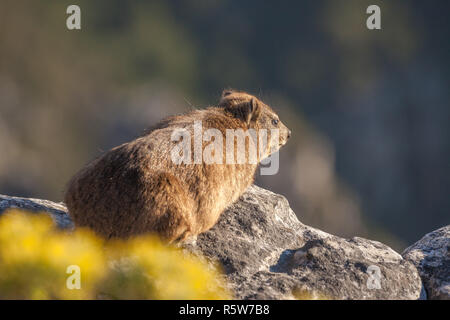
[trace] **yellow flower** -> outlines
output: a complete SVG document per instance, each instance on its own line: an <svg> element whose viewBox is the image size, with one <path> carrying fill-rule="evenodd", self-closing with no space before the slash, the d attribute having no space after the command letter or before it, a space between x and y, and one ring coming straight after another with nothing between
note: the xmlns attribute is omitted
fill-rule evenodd
<svg viewBox="0 0 450 320"><path fill-rule="evenodd" d="M77 231L71 234L61 232L54 230L51 218L44 214L27 214L18 210L11 210L0 217L0 298L22 299L81 298L95 298L93 290L99 277L106 269L102 247L96 237L83 231ZM66 272L68 265L79 265L81 272L82 288L78 290L69 290L66 285L66 281L69 276Z"/></svg>
<svg viewBox="0 0 450 320"><path fill-rule="evenodd" d="M0 299L85 299L104 298L127 299L228 299L230 295L220 280L219 269L203 262L197 258L178 249L164 244L156 237L140 237L125 241L114 241L106 244L88 230L79 229L73 232L64 232L56 230L50 217L45 214L31 214L18 210L11 210L0 217Z"/></svg>

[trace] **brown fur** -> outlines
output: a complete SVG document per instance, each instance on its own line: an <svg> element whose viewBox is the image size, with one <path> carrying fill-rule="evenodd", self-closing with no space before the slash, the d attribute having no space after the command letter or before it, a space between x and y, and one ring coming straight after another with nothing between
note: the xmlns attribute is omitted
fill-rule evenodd
<svg viewBox="0 0 450 320"><path fill-rule="evenodd" d="M280 121L276 126L271 121L278 118L271 108L247 93L231 91L224 91L218 106L191 112L183 115L170 117L164 120L150 131L137 139L114 148L89 164L72 178L68 185L64 200L77 227L89 227L106 238L117 237L124 238L149 232L156 233L168 241L183 240L190 236L195 236L211 228L217 221L221 213L241 195L253 182L257 164L175 164L171 159L170 151L174 143L171 139L172 131L176 128L192 128L194 120L202 120L203 130L210 128L217 128L225 135L225 129L272 128L278 127L280 131L280 142L276 149L287 142L290 132Z"/></svg>

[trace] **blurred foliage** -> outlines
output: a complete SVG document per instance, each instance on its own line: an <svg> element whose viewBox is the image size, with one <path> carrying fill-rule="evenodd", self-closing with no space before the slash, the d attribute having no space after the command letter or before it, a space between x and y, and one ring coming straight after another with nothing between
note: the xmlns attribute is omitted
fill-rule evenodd
<svg viewBox="0 0 450 320"><path fill-rule="evenodd" d="M187 111L194 107L216 104L223 88L229 87L252 92L273 106L294 134L280 154L280 172L274 176L257 177L258 184L285 195L302 222L341 236L363 236L378 240L400 249L430 231L450 222L449 176L450 138L448 122L450 115L450 77L448 1L437 0L432 3L421 1L317 0L280 3L255 1L139 0L78 0L82 13L82 31L68 31L65 25L66 7L74 1L2 0L0 14L0 151L0 193L61 200L65 184L80 167L104 151L133 138L166 115ZM379 4L382 12L382 30L370 31L365 27L366 9L369 4Z"/></svg>
<svg viewBox="0 0 450 320"><path fill-rule="evenodd" d="M293 295L295 299L300 300L333 300L333 298L316 291L311 291L304 289L297 289L293 291Z"/></svg>
<svg viewBox="0 0 450 320"><path fill-rule="evenodd" d="M0 220L0 299L186 299L228 299L230 295L221 283L219 271L194 257L177 249L164 245L157 238L147 237L137 238L127 241L104 243L89 231L79 230L70 233L55 230L51 218L44 214L31 214L17 210L10 210L4 214ZM67 289L66 282L71 275L65 272L70 265L77 265L80 269L81 289Z"/></svg>
<svg viewBox="0 0 450 320"><path fill-rule="evenodd" d="M108 257L113 260L110 273L102 283L100 291L115 299L226 299L230 297L229 293L224 289L224 285L220 280L219 270L210 269L209 265L190 255L177 249L167 247L156 238L150 237L144 238L136 238L127 242L118 242L110 244L108 251Z"/></svg>

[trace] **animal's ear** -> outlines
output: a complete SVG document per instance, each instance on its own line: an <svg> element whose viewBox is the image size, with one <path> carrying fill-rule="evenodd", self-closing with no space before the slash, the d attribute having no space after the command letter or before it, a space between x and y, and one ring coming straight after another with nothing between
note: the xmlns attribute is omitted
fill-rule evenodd
<svg viewBox="0 0 450 320"><path fill-rule="evenodd" d="M251 99L248 105L247 116L247 117L246 121L248 125L251 121L253 121L259 118L261 108L260 108L259 104L256 99L252 98Z"/></svg>
<svg viewBox="0 0 450 320"><path fill-rule="evenodd" d="M233 90L231 89L227 89L223 90L221 97L223 98L232 94L233 92Z"/></svg>
<svg viewBox="0 0 450 320"><path fill-rule="evenodd" d="M247 125L252 121L256 120L259 116L260 112L260 108L259 104L255 98L251 98L250 100L228 99L225 97L221 99L221 104L227 111L231 113L234 117L242 119Z"/></svg>

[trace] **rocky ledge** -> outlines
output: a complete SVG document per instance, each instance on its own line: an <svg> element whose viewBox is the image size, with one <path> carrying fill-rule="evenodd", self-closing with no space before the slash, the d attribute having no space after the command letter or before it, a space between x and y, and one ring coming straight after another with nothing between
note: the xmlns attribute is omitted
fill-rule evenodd
<svg viewBox="0 0 450 320"><path fill-rule="evenodd" d="M448 256L450 225L429 234L405 251L402 256L387 246L379 242L357 237L346 239L335 236L305 225L299 221L284 197L252 185L238 201L227 209L213 228L207 232L199 235L196 242L185 244L185 249L192 251L222 265L227 282L238 299L289 299L296 298L355 299L425 299L427 296L432 299L449 299L449 272L450 268ZM0 213L9 208L19 208L39 212L48 212L60 228L72 228L73 226L64 204L42 200L0 196Z"/></svg>
<svg viewBox="0 0 450 320"><path fill-rule="evenodd" d="M428 299L450 300L450 226L446 226L428 234L411 246L406 249L403 253L404 258L414 263L418 270L428 294Z"/></svg>

